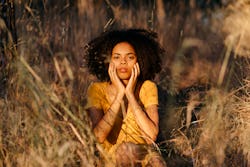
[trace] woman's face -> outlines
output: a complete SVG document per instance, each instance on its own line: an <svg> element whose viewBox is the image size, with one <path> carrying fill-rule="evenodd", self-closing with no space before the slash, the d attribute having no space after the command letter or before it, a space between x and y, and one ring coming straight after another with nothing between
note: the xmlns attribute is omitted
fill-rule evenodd
<svg viewBox="0 0 250 167"><path fill-rule="evenodd" d="M113 62L115 66L117 73L118 77L122 80L129 80L133 68L137 61L137 59L135 51L133 47L127 42L121 42L117 44L116 44L113 49L112 51L111 62Z"/></svg>

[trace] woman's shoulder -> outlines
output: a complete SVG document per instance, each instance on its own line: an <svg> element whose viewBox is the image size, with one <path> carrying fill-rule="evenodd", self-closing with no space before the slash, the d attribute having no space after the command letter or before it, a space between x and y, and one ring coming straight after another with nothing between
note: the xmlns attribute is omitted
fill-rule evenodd
<svg viewBox="0 0 250 167"><path fill-rule="evenodd" d="M141 101L145 108L149 106L149 105L153 105L154 104L158 105L158 92L157 87L155 83L156 82L154 82L150 80L145 80L147 81L144 81L141 87L140 94L139 92L139 97Z"/></svg>
<svg viewBox="0 0 250 167"><path fill-rule="evenodd" d="M146 94L148 94L148 92L153 92L157 91L157 87L156 83L150 80L145 80L147 81L144 81L140 89L140 93L141 95Z"/></svg>
<svg viewBox="0 0 250 167"><path fill-rule="evenodd" d="M157 87L155 82L154 82L150 80L147 80L143 82L142 87L142 88L146 89L144 88L148 88Z"/></svg>

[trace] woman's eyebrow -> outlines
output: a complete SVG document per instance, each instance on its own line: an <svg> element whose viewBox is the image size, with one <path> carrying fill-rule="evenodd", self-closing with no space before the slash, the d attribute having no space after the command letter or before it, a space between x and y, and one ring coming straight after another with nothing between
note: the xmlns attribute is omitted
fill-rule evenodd
<svg viewBox="0 0 250 167"><path fill-rule="evenodd" d="M112 55L116 54L114 55L120 55L120 53L112 53Z"/></svg>

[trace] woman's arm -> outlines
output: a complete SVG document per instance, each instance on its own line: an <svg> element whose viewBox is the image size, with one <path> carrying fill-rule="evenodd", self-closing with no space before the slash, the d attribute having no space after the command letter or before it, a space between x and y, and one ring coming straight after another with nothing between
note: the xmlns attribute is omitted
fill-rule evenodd
<svg viewBox="0 0 250 167"><path fill-rule="evenodd" d="M156 140L159 130L158 125L159 123L158 108L156 104L148 106L145 110L145 112L142 108L138 103L136 98L135 97L134 92L134 88L137 81L137 77L139 76L140 72L139 66L137 62L132 71L132 73L130 79L127 86L126 85L126 89L125 93L128 100L129 104L131 107L136 119L136 121L138 125L145 134L146 136L146 141L149 143L151 143Z"/></svg>
<svg viewBox="0 0 250 167"><path fill-rule="evenodd" d="M110 107L107 112L104 113L102 110L94 108L90 108L89 114L91 118L93 126L93 130L95 135L97 139L100 143L104 142L104 141L107 137L112 129L119 113L121 105L125 92L125 88L118 77L116 73L116 69L113 63L111 62L109 66L109 70L108 70L111 81L114 86L114 87L116 90L116 95Z"/></svg>
<svg viewBox="0 0 250 167"><path fill-rule="evenodd" d="M145 133L147 143L150 144L156 140L159 130L158 124L159 124L158 108L156 104L148 106L145 110L145 112L142 108L138 103L134 95L132 93L130 97L128 97L130 106L135 116L136 121L141 130Z"/></svg>
<svg viewBox="0 0 250 167"><path fill-rule="evenodd" d="M115 121L119 115L120 106L122 98L116 97L115 99L108 110L104 115L104 112L100 109L95 108L97 107L92 107L88 109L88 111L90 118L92 122L93 131L97 139L102 144L107 137L112 129L114 125Z"/></svg>

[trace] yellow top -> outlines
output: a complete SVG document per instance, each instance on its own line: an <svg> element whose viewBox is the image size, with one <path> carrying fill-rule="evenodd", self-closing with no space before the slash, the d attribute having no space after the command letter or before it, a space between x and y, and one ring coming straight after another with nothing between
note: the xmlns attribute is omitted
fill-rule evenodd
<svg viewBox="0 0 250 167"><path fill-rule="evenodd" d="M108 151L115 145L117 145L123 142L132 142L136 144L146 144L145 137L141 131L137 124L133 113L131 110L130 106L128 106L127 113L123 121L121 121L122 117L123 116L117 117L114 127L103 144L103 147ZM110 108L111 102L111 101L108 95L107 88L109 84L108 82L98 82L91 84L88 90L87 96L88 100L86 108L95 107L104 111L104 114ZM139 94L140 101L144 105L141 107L146 108L150 105L154 104L158 105L158 96L157 87L154 82L147 80L142 85Z"/></svg>

